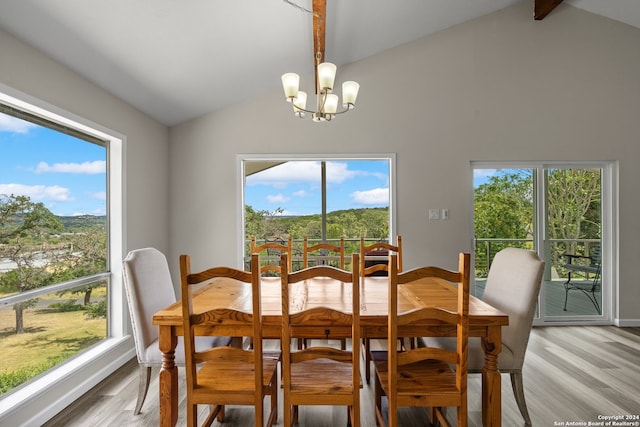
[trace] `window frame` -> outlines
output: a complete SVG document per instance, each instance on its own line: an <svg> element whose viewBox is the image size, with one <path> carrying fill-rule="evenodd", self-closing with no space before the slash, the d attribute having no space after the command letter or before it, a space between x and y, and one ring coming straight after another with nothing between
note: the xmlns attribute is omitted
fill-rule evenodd
<svg viewBox="0 0 640 427"><path fill-rule="evenodd" d="M104 141L107 149L107 233L108 255L106 276L109 280L107 337L99 343L7 394L0 399L0 424L5 422L16 425L27 423L41 424L45 422L135 356L135 352L129 330L124 290L122 284L122 272L121 261L124 256L126 227L124 213L125 187L125 164L124 153L126 138L122 134L0 83L0 102L14 108Z"/></svg>
<svg viewBox="0 0 640 427"><path fill-rule="evenodd" d="M250 161L282 162L293 161L327 161L374 160L384 160L389 162L389 239L393 239L397 235L396 170L396 153L369 153L363 154L353 153L351 154L238 154L236 158L237 180L237 198L239 202L237 205L237 213L236 217L238 221L237 226L238 234L237 241L241 243L238 245L236 257L238 266L243 266L244 262L245 220L245 162Z"/></svg>

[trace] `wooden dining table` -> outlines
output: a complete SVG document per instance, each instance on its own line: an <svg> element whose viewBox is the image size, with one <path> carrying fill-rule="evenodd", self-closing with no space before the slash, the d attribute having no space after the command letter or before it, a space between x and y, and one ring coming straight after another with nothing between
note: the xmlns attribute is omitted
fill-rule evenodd
<svg viewBox="0 0 640 427"><path fill-rule="evenodd" d="M501 327L508 325L508 315L471 295L469 306L470 337L481 337L486 362L482 371L482 419L484 427L501 425L501 380L497 365L497 358L501 348ZM153 324L159 326L159 348L163 355L163 363L159 376L160 426L175 426L178 416L178 376L174 358L178 337L183 334L181 304L177 302L153 314ZM388 317L388 277L367 277L362 279L360 287L360 314L361 336L365 338L386 338ZM351 284L339 282L329 279L313 279L325 282L322 286L310 286L306 281L292 286L290 292L291 312L307 307L320 306L340 308L350 311ZM203 286L194 293L193 301L194 313L221 306L251 312L251 287L231 279L218 279ZM422 282L399 286L399 312L425 306L438 306L456 311L457 291L450 283L436 279L422 280ZM264 338L281 338L281 283L279 277L262 277L261 282L261 303ZM456 329L433 320L433 323L415 325L399 331L399 336L410 337L433 336L455 336ZM306 338L325 338L330 339L350 337L350 330L328 330L317 331L312 328L299 333Z"/></svg>

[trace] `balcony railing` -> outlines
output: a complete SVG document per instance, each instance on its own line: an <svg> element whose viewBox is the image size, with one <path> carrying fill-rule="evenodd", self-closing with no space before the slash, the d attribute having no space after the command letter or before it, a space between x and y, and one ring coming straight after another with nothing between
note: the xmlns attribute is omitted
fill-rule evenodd
<svg viewBox="0 0 640 427"><path fill-rule="evenodd" d="M600 239L547 239L545 251L549 260L546 265L545 280L566 280L567 272L564 267L565 261L563 254L568 253L579 255L589 254L592 246L600 243ZM491 263L496 253L507 247L516 247L534 251L534 242L532 238L515 239L493 238L479 238L474 240L475 272L475 278L481 279L486 278ZM293 239L292 267L294 271L301 269L303 261L303 239ZM355 239L345 239L345 268L350 269L350 254L360 252L360 238ZM321 256L310 256L309 265L315 265L322 264L337 265L340 257L331 255ZM274 251L261 254L261 264L278 264L280 259L279 251ZM250 240L245 240L245 269L249 269L249 262ZM327 239L326 242L332 244L339 244L340 239ZM379 239L366 239L365 244L371 244ZM313 244L319 243L321 239L313 239L308 243ZM258 241L259 245L266 240Z"/></svg>
<svg viewBox="0 0 640 427"><path fill-rule="evenodd" d="M292 242L292 270L295 271L302 269L303 265L303 239L294 239ZM344 239L345 243L345 269L350 270L351 266L351 254L360 252L360 238L352 238L350 239ZM335 266L339 265L339 256L333 255L310 255L308 262L310 266L322 264L334 265ZM276 265L280 263L280 252L276 250L267 250L266 254L261 254L260 261L263 266L269 264ZM249 270L250 262L250 240L245 240L245 249L244 266L245 270ZM266 242L276 242L282 244L286 242L282 239L258 240L255 242L260 245ZM335 245L339 245L340 239L325 239L324 242ZM383 239L365 239L365 244L369 245L375 242L389 240ZM324 241L320 239L308 239L309 245L314 245Z"/></svg>

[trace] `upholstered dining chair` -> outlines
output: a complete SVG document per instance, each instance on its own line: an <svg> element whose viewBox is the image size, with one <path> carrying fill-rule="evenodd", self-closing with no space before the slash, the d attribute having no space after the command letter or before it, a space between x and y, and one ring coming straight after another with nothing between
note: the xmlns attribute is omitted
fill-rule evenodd
<svg viewBox="0 0 640 427"><path fill-rule="evenodd" d="M544 263L534 252L516 248L506 248L496 254L489 271L482 299L492 306L509 315L509 325L502 328L502 349L498 358L498 369L503 373L509 373L514 394L518 407L526 424L531 426L531 421L527 408L525 399L522 370L543 275ZM481 373L484 363L484 355L479 338L470 338L469 344L468 373ZM451 348L453 344L450 338L430 338L421 338L421 344L431 347Z"/></svg>
<svg viewBox="0 0 640 427"><path fill-rule="evenodd" d="M162 366L162 355L158 346L158 328L152 324L152 314L177 301L167 261L165 255L155 248L143 248L130 251L123 261L123 275L137 357L140 368L138 394L134 414L138 415L141 411L148 389L153 368ZM226 345L230 342L230 338L224 337L203 337L198 339L198 348L205 348ZM184 366L184 350L182 337L180 337L175 352L175 365Z"/></svg>

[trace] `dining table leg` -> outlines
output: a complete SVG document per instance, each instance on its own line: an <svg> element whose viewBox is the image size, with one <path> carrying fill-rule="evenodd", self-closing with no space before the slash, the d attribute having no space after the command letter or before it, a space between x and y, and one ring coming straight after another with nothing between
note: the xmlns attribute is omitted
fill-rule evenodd
<svg viewBox="0 0 640 427"><path fill-rule="evenodd" d="M159 348L162 353L162 364L159 376L159 408L160 416L159 423L161 427L173 427L176 425L178 416L178 370L175 364L175 351L177 344L177 338L174 328L170 326L159 326Z"/></svg>
<svg viewBox="0 0 640 427"><path fill-rule="evenodd" d="M482 347L484 351L485 359L485 363L482 370L482 419L484 427L497 427L501 426L501 376L498 368L497 361L498 355L501 350L501 326L492 326L488 328L486 336L482 338Z"/></svg>

